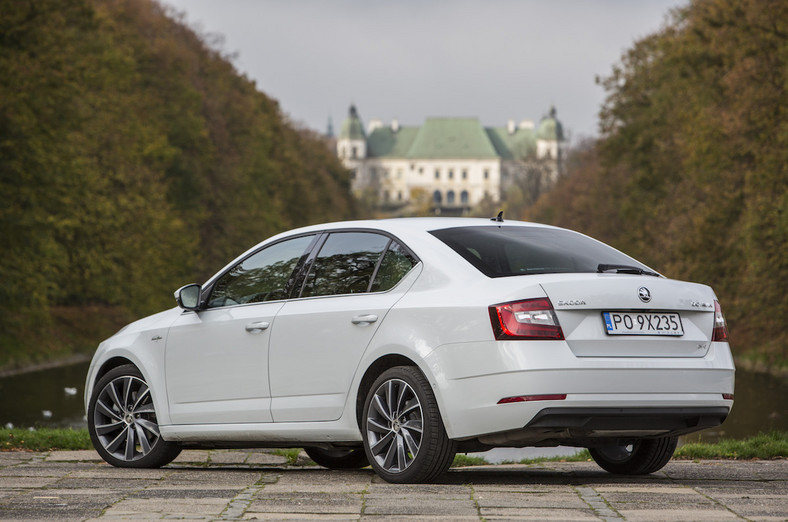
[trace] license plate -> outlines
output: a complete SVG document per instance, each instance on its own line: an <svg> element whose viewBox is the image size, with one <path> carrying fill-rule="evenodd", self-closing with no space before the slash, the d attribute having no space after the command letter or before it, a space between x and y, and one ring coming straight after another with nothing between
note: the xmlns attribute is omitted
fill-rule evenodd
<svg viewBox="0 0 788 522"><path fill-rule="evenodd" d="M611 311L602 313L608 335L646 335L679 336L685 335L679 313L652 313L630 312L618 312Z"/></svg>

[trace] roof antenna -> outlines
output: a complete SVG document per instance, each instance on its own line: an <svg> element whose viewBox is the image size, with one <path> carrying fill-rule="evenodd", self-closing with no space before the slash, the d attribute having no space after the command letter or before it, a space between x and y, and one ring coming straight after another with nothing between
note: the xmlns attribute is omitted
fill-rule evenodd
<svg viewBox="0 0 788 522"><path fill-rule="evenodd" d="M503 218L503 211L500 211L496 217L489 219L492 221L501 223L504 221Z"/></svg>

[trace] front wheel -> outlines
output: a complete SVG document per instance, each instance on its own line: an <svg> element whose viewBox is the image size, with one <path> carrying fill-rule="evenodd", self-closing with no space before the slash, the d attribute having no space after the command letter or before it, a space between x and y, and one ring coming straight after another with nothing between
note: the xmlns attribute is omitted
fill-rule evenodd
<svg viewBox="0 0 788 522"><path fill-rule="evenodd" d="M365 467L369 464L364 450L360 448L352 449L339 448L325 449L314 447L305 447L304 450L311 459L320 466L330 469L359 469Z"/></svg>
<svg viewBox="0 0 788 522"><path fill-rule="evenodd" d="M416 367L400 366L387 370L378 377L368 392L364 406L362 431L364 447L368 459L373 468L384 480L394 483L414 483L429 482L435 479L449 468L455 455L455 444L447 436L434 394L427 379Z"/></svg>
<svg viewBox="0 0 788 522"><path fill-rule="evenodd" d="M165 441L161 438L150 390L141 373L134 365L124 365L111 370L95 383L88 409L88 428L93 445L102 458L111 465L118 467L145 468L156 468L167 464L176 458L182 449L178 444Z"/></svg>
<svg viewBox="0 0 788 522"><path fill-rule="evenodd" d="M678 437L664 437L656 439L644 439L636 441L628 445L618 445L589 448L589 452L596 463L605 470L614 474L637 475L650 474L664 467L670 460L676 448Z"/></svg>

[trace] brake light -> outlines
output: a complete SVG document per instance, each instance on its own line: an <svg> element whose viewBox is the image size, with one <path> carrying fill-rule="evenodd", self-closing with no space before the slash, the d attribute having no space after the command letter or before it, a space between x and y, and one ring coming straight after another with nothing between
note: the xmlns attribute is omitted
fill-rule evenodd
<svg viewBox="0 0 788 522"><path fill-rule="evenodd" d="M725 319L719 302L715 300L714 325L712 336L712 342L723 341L728 341L728 332Z"/></svg>
<svg viewBox="0 0 788 522"><path fill-rule="evenodd" d="M489 312L495 337L498 340L520 339L537 340L563 340L564 336L550 300L546 298L538 298L495 305L489 307Z"/></svg>

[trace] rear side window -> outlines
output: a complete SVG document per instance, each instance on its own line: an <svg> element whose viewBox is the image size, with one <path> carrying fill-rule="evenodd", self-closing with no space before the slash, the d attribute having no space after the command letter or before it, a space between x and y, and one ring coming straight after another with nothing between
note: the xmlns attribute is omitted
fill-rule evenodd
<svg viewBox="0 0 788 522"><path fill-rule="evenodd" d="M622 264L639 267L647 271L646 267L613 248L577 233L566 230L535 227L487 226L483 227L462 227L431 231L433 235L445 243L480 271L490 277L499 277L531 274L597 272L598 264Z"/></svg>
<svg viewBox="0 0 788 522"><path fill-rule="evenodd" d="M342 232L330 234L315 260L308 275L301 297L362 293L367 291L380 259L390 242L390 238L379 234L358 232Z"/></svg>
<svg viewBox="0 0 788 522"><path fill-rule="evenodd" d="M385 291L394 287L410 270L418 261L407 249L388 236L371 232L334 232L329 235L313 262L305 281L301 297L338 295Z"/></svg>
<svg viewBox="0 0 788 522"><path fill-rule="evenodd" d="M417 262L415 258L403 247L397 243L392 241L381 262L372 284L370 291L374 292L385 291L394 287L411 269Z"/></svg>

